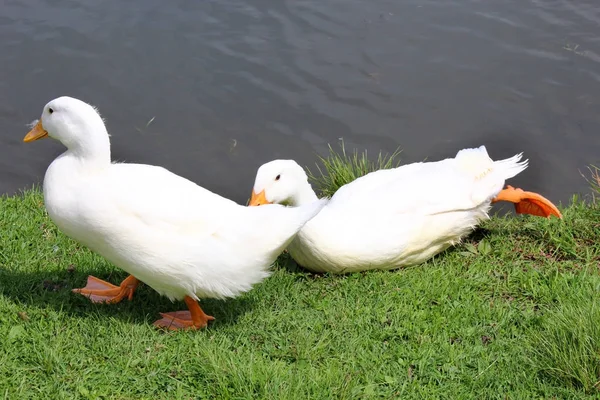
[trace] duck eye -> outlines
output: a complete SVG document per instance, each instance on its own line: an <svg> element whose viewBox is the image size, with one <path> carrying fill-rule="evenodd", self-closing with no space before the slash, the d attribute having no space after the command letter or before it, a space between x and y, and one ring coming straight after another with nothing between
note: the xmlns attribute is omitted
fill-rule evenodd
<svg viewBox="0 0 600 400"><path fill-rule="evenodd" d="M51 114L55 111L51 108L48 108L49 115L50 114Z"/></svg>
<svg viewBox="0 0 600 400"><path fill-rule="evenodd" d="M275 179L275 181L278 181L280 179L281 175L277 175Z"/></svg>

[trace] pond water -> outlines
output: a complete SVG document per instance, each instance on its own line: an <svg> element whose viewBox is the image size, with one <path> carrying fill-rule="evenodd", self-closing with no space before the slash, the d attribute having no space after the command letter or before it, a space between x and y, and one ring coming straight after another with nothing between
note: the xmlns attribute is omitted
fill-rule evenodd
<svg viewBox="0 0 600 400"><path fill-rule="evenodd" d="M600 162L600 3L596 0L508 0L500 2L468 0L286 0L176 1L140 0L2 0L0 20L0 192L9 194L40 182L49 163L64 149L51 139L24 145L22 141L29 122L38 118L45 103L61 95L74 96L97 106L108 124L115 160L161 165L241 204L248 198L257 166L276 158L293 158L303 165L314 166L317 154L326 155L328 143L337 148L340 137L349 149L392 152L400 145L404 163L450 157L463 147L485 144L492 158L504 158L523 151L531 166L509 183L542 193L556 202L567 201L574 192L587 192L587 185L581 174L589 164Z"/></svg>

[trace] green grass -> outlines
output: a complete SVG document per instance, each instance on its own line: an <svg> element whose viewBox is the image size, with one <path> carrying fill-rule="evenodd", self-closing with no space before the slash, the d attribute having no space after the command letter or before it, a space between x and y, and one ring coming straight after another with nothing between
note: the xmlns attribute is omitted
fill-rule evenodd
<svg viewBox="0 0 600 400"><path fill-rule="evenodd" d="M174 304L142 285L132 301L114 305L96 305L69 291L84 285L88 273L117 283L127 275L62 235L48 218L39 191L27 191L21 196L0 198L0 395L10 399L46 398L115 399L226 398L321 399L404 398L484 399L581 398L599 397L600 363L600 275L600 208L576 200L563 210L564 220L527 217L490 219L460 246L445 252L422 265L397 271L358 273L341 276L317 275L303 271L284 255L274 267L274 275L243 296L229 301L205 300L201 305L217 319L204 331L164 333L152 328L159 312L185 308L183 303Z"/></svg>
<svg viewBox="0 0 600 400"><path fill-rule="evenodd" d="M590 173L589 177L584 175L584 177L589 184L591 188L594 195L595 196L599 196L600 194L600 168L594 165L592 165L587 168L590 172Z"/></svg>
<svg viewBox="0 0 600 400"><path fill-rule="evenodd" d="M391 154L384 155L381 151L375 161L371 161L366 150L359 154L356 149L350 155L346 151L344 141L340 141L341 154L337 152L328 144L329 152L327 157L318 156L318 159L322 166L317 163L315 172L307 167L307 173L308 177L311 182L323 196L330 197L342 186L370 172L382 169L388 169L400 166L400 148Z"/></svg>

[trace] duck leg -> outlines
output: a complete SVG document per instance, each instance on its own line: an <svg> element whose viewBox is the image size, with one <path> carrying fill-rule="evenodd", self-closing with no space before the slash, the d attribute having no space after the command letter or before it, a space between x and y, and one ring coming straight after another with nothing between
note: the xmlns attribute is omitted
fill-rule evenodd
<svg viewBox="0 0 600 400"><path fill-rule="evenodd" d="M188 307L189 311L180 311L165 313L160 313L163 318L154 322L154 326L161 328L172 330L187 329L191 329L195 330L204 328L207 326L208 322L214 320L215 318L204 313L197 301L188 296L183 299Z"/></svg>
<svg viewBox="0 0 600 400"><path fill-rule="evenodd" d="M524 191L521 189L507 185L507 188L503 189L492 202L493 203L500 201L506 201L514 203L516 212L518 214L527 214L544 217L549 217L553 215L559 218L562 218L560 211L548 200L542 196L536 193Z"/></svg>
<svg viewBox="0 0 600 400"><path fill-rule="evenodd" d="M113 304L121 301L125 298L132 300L133 295L140 281L130 274L119 286L116 286L92 276L88 276L87 285L83 288L72 289L72 291L83 295L87 297L94 303L109 303Z"/></svg>

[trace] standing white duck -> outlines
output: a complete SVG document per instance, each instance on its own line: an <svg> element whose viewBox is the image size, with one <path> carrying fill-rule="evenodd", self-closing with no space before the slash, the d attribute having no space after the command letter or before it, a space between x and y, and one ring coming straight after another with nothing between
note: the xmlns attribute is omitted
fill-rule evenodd
<svg viewBox="0 0 600 400"><path fill-rule="evenodd" d="M504 200L515 203L517 212L548 217L552 215L561 217L559 210L548 200L537 194L508 187L503 190L505 180L515 176L527 167L527 161L520 162L521 154L505 160L493 161L484 147L460 150L455 157L436 162L422 162L370 173L341 187L317 216L306 224L288 247L289 254L302 266L316 272L344 273L374 269L390 269L422 263L452 245L457 243L486 217L492 202ZM310 185L303 169L294 160L276 160L263 165L258 169L249 206L255 206L273 203L295 206L301 206L315 201L317 197Z"/></svg>
<svg viewBox="0 0 600 400"><path fill-rule="evenodd" d="M155 322L155 326L172 329L187 328L197 329L205 327L214 318L204 313L198 303L198 298L221 298L232 297L246 291L269 275L269 267L307 221L319 212L326 202L316 201L299 208L276 206L263 209L245 207L211 192L161 167L137 164L111 163L109 135L97 110L84 102L70 97L60 97L49 102L44 108L40 120L24 139L26 143L48 136L60 141L68 150L53 161L46 172L43 185L45 204L49 215L62 232L101 255L131 275L118 287L90 276L87 287L73 290L88 296L95 302L117 302L128 296L130 300L138 283L138 279L172 300L184 300L189 310L162 314L163 318Z"/></svg>

